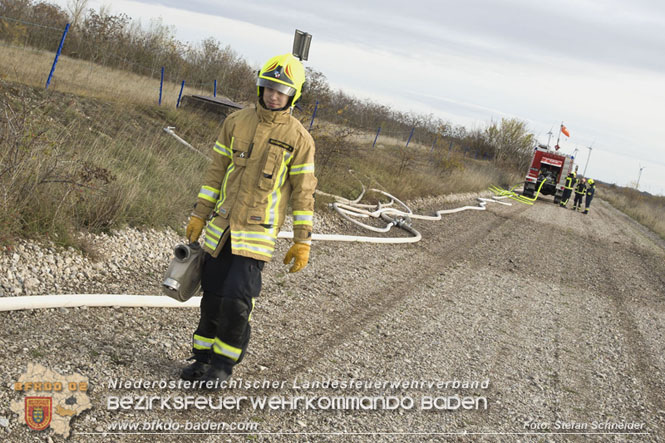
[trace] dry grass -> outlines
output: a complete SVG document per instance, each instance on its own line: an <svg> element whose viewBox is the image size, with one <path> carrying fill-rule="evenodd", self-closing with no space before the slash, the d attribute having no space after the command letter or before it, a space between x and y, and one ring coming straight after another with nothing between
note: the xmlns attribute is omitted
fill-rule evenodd
<svg viewBox="0 0 665 443"><path fill-rule="evenodd" d="M651 230L658 234L660 237L665 239L665 197L659 196L655 196L641 193L631 188L620 187L613 185L609 186L599 185L598 195L612 205Z"/></svg>
<svg viewBox="0 0 665 443"><path fill-rule="evenodd" d="M0 195L3 199L0 211L0 243L10 242L15 236L49 237L60 243L77 245L74 233L81 230L101 231L126 225L180 228L191 210L207 161L183 147L161 130L165 126L177 126L179 135L204 151L213 144L221 124L219 117L174 107L180 85L166 84L162 107L156 106L160 78L143 77L127 72L101 67L88 62L62 57L59 62L55 79L48 91L43 89L52 61L53 53L0 45L0 97L2 101L2 145L13 147L0 152L4 172L0 176ZM317 144L317 174L322 191L354 198L359 189L358 183L347 174L349 169L355 170L368 187L378 187L403 199L485 189L491 184L506 186L519 181L519 177L496 168L492 163L464 158L458 151L439 146L431 153L431 147L412 143L405 149L405 141L382 135L376 147L371 149L374 134L364 133L343 126L317 121L318 130L312 132ZM185 94L200 92L186 87ZM304 124L309 125L309 116L303 116Z"/></svg>
<svg viewBox="0 0 665 443"><path fill-rule="evenodd" d="M354 176L360 178L367 187L375 187L386 191L402 199L440 195L452 193L477 191L485 189L491 185L508 186L521 181L521 175L496 168L493 163L465 158L457 151L449 152L447 148L432 149L414 144L406 148L402 143L390 145L385 143L372 148L363 143L357 144L357 132L343 128L337 128L329 132L330 128L324 131L319 130L312 132L316 142L317 155L316 162L320 189L328 193L340 195L350 198L355 198L361 189L357 180L350 175L348 171L353 170Z"/></svg>
<svg viewBox="0 0 665 443"><path fill-rule="evenodd" d="M159 99L160 72L158 70L153 77L142 76L126 71L100 66L88 61L75 59L65 56L61 56L49 88L51 90L110 100L140 104L157 104ZM0 79L38 87L44 87L52 65L54 55L52 52L28 48L9 46L3 43L0 47ZM162 94L162 106L173 108L176 104L181 85L165 81ZM186 84L182 95L201 94L210 95L211 91L203 91L190 87Z"/></svg>
<svg viewBox="0 0 665 443"><path fill-rule="evenodd" d="M370 130L351 129L350 125L346 125L326 121L316 118L311 132L335 134L345 131L351 131L345 142L350 143L360 148L371 148L377 135L375 127ZM409 133L405 132L399 135L391 135L391 133L384 130L379 133L375 148L398 147L404 147L408 138ZM431 145L426 146L411 139L409 147L423 150L429 152ZM306 114L300 119L305 127L308 129L311 121L311 114ZM444 141L438 140L437 148L442 149L439 145L446 144Z"/></svg>
<svg viewBox="0 0 665 443"><path fill-rule="evenodd" d="M0 132L3 149L0 153L0 196L3 202L0 211L0 243L9 242L16 236L39 237L47 236L60 244L76 244L76 236L72 234L80 230L102 231L126 225L139 226L169 226L178 229L193 206L201 175L208 161L193 153L163 132L162 127L169 125L187 129L179 132L197 146L204 149L211 146L221 125L219 119L184 110L177 111L154 107L132 107L17 85L0 81L0 97L1 101Z"/></svg>

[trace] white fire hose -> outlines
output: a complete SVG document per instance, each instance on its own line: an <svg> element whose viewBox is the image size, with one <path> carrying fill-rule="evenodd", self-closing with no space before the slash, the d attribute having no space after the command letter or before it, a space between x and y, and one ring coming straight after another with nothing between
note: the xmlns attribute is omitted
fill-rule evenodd
<svg viewBox="0 0 665 443"><path fill-rule="evenodd" d="M496 196L492 198L477 198L479 203L475 206L465 206L457 208L436 211L434 215L415 215L407 205L392 195L381 190L372 188L368 191L379 194L390 199L389 203L365 204L359 203L367 191L361 181L362 191L354 201L320 191L315 191L320 195L329 196L336 200L330 205L341 217L367 230L379 233L386 233L394 227L398 227L411 235L407 237L377 237L334 234L312 234L312 240L393 244L415 243L421 240L421 234L410 225L412 219L435 221L441 220L443 215L451 214L468 210L486 210L486 205L491 202L510 206L511 203L499 201L507 196ZM185 302L179 302L166 296L95 294L64 294L59 295L0 297L0 311L8 311L43 308L92 307L199 307L201 297L193 297ZM382 220L386 226L376 227L360 222L355 218ZM169 127L164 130L194 151L204 156L204 154L173 133L173 128ZM280 231L277 238L293 238L293 232ZM396 202L403 210L393 208Z"/></svg>
<svg viewBox="0 0 665 443"><path fill-rule="evenodd" d="M199 307L201 296L193 297L185 302L179 302L169 297L161 295L159 296L116 294L63 294L59 295L26 296L8 297L0 298L0 311L8 311L32 309L62 308L83 307L81 306L95 307Z"/></svg>

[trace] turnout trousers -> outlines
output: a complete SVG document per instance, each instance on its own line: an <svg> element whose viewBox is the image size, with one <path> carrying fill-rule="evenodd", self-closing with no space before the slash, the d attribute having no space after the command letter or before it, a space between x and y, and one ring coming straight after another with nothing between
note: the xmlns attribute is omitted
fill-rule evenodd
<svg viewBox="0 0 665 443"><path fill-rule="evenodd" d="M593 195L591 195L587 194L586 196L585 207L585 211L583 212L587 213L589 212L589 208L592 200L593 199Z"/></svg>
<svg viewBox="0 0 665 443"><path fill-rule="evenodd" d="M573 207L573 209L581 209L582 204L583 200L584 194L578 193L576 191L575 195Z"/></svg>
<svg viewBox="0 0 665 443"><path fill-rule="evenodd" d="M206 253L205 255L202 276L203 295L200 307L200 320L193 337L193 349L194 357L197 361L208 362L216 367L226 369L230 374L233 366L241 361L246 351L249 342L251 329L249 322L254 304L254 299L259 295L261 288L261 275L265 262L252 258L231 254L231 242L228 238L217 259Z"/></svg>
<svg viewBox="0 0 665 443"><path fill-rule="evenodd" d="M561 199L560 202L560 206L565 207L566 207L569 200L572 192L572 188L564 188L563 194Z"/></svg>

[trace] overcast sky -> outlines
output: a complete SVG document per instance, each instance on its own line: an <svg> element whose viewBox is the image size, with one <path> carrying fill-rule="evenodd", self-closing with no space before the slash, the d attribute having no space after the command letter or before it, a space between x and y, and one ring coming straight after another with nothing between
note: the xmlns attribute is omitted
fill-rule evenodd
<svg viewBox="0 0 665 443"><path fill-rule="evenodd" d="M165 24L173 25L178 40L196 43L210 36L231 47L256 66L275 54L290 52L295 28L313 34L308 65L324 73L332 86L361 97L367 97L401 110L428 113L473 129L507 116L525 120L541 142L547 142L547 132L554 128L553 143L562 120L571 133L570 139L562 136L561 149L570 153L579 148L577 160L582 172L593 144L586 176L626 186L637 179L640 166L644 166L639 189L665 195L665 124L662 116L665 103L665 2L657 0L569 0L545 1L521 0L411 1L289 0L274 1L244 0L155 0L106 2L93 0L88 4L97 10L102 3L110 4L112 13L123 12L147 25L150 19L161 18ZM56 0L63 7L67 0Z"/></svg>

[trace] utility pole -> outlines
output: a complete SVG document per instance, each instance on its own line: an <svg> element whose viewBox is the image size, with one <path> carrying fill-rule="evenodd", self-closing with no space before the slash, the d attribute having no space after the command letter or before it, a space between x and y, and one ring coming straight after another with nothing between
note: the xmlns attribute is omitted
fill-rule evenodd
<svg viewBox="0 0 665 443"><path fill-rule="evenodd" d="M639 183L643 169L645 169L645 167L640 166L639 174L638 177L635 189L638 190L639 190Z"/></svg>
<svg viewBox="0 0 665 443"><path fill-rule="evenodd" d="M592 147L593 146L590 146L586 148L590 149L589 150L589 152L585 166L584 173L583 171L583 175L585 178L587 177L586 174L587 169L591 153Z"/></svg>

